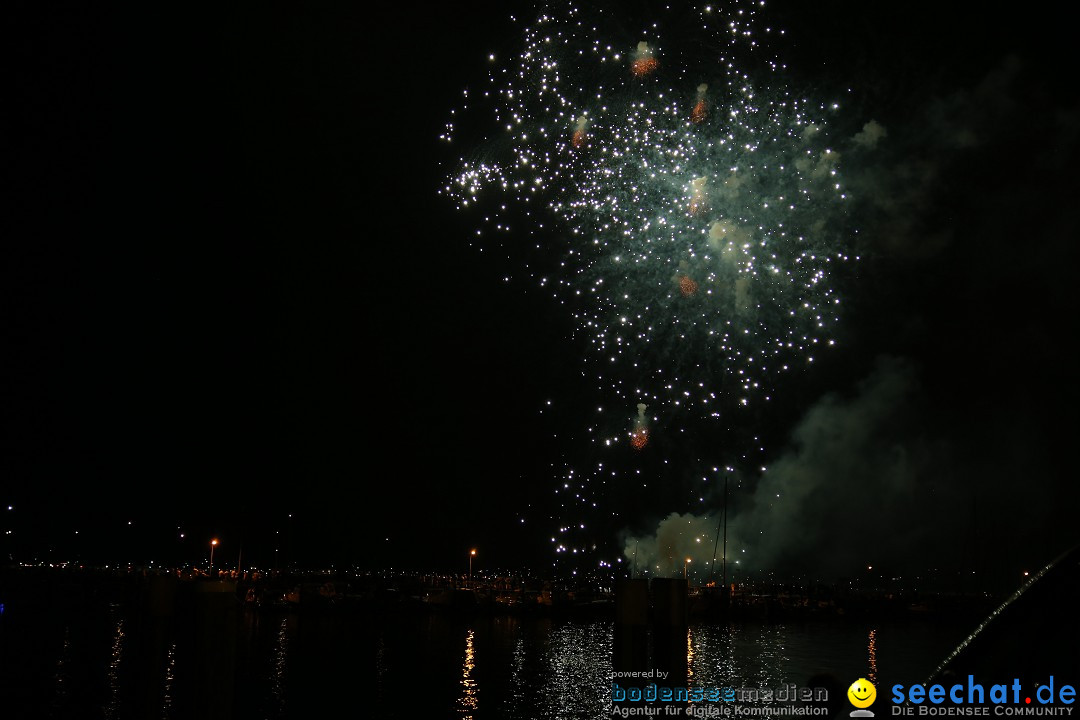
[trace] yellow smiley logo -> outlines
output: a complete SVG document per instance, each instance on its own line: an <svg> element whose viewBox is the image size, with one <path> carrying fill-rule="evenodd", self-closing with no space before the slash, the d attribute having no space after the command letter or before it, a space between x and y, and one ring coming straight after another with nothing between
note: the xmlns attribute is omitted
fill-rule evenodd
<svg viewBox="0 0 1080 720"><path fill-rule="evenodd" d="M854 707L862 709L866 708L873 704L876 698L876 689L870 682L861 677L850 686L847 693L849 700Z"/></svg>

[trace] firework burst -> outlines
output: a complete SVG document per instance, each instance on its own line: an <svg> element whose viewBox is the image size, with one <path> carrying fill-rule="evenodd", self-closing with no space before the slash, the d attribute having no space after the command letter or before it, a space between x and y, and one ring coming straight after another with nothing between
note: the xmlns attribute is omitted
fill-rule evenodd
<svg viewBox="0 0 1080 720"><path fill-rule="evenodd" d="M588 351L582 361L602 397L639 412L628 434L631 448L645 451L654 433L642 414L712 418L772 396L781 374L806 367L819 351L836 343L830 332L839 320L840 298L831 281L838 268L851 259L846 252L845 189L840 178L840 157L828 140L837 105L810 99L788 86L784 64L768 56L761 39L782 34L758 23L762 2L734 3L725 9L703 6L689 27L684 15L666 11L639 26L636 37L604 28L626 26L601 12L589 17L573 4L545 12L522 30L523 44L506 65L493 64L485 89L457 109L442 138L452 143L461 117L488 127L486 141L464 158L443 191L480 219L475 241L483 247L500 246L525 259L520 271L567 308ZM608 428L612 441L627 443L625 426Z"/></svg>
<svg viewBox="0 0 1080 720"><path fill-rule="evenodd" d="M571 5L563 14L546 13L524 31L525 46L508 67L492 72L485 100L498 129L481 159L467 157L445 190L467 209L491 192L504 196L493 212L488 203L479 237L510 243L535 244L562 257L557 274L533 277L570 308L593 353L585 360L602 386L633 407L638 402L718 412L725 400L739 406L770 394L775 375L812 361L815 352L833 343L829 329L837 322L840 299L829 282L837 265L847 260L840 229L845 191L839 179L839 154L829 147L825 130L835 107L805 99L785 87L783 65L769 60L758 78L738 68L738 53L760 51L753 28L756 5L736 6L727 14L703 8L698 34L713 41L711 76L683 53L661 63L661 48L676 44L657 22L645 30L651 38L628 48L600 40L593 24ZM559 220L554 229L544 226L545 215Z"/></svg>

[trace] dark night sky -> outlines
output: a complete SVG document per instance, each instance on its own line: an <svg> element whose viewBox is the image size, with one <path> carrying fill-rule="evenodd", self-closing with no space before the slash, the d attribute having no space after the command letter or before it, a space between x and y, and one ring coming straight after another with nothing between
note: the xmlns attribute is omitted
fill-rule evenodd
<svg viewBox="0 0 1080 720"><path fill-rule="evenodd" d="M556 422L575 423L582 406L570 323L544 294L522 282L502 283L508 265L465 245L471 222L435 193L452 158L435 140L462 87L480 82L489 50L514 47L505 9L400 4L373 18L357 2L316 9L250 3L211 13L138 10L136 14L23 3L4 9L6 171L0 287L0 504L13 504L21 557L42 547L104 558L117 546L132 558L200 558L200 539L216 533L267 561L273 530L291 534L293 556L372 564L452 566L476 543L491 564L545 559L552 464L575 451L551 440L551 425L536 412L548 397L566 400ZM847 345L768 419L774 456L790 450L791 431L827 391L851 398L885 355L909 367L919 400L897 411L896 444L933 433L954 472L1002 497L1020 487L1054 499L1052 515L1026 512L1024 501L1002 501L1026 529L1033 562L1060 545L1078 497L1070 464L1078 397L1068 341L1075 333L1076 86L1065 22L1021 6L998 15L956 4L945 14L933 4L777 3L771 9L794 43L785 50L796 77L826 94L839 92L857 120L875 119L889 128L892 143L876 166L849 169L868 197L892 199L868 205L863 262L845 290L851 302L842 332ZM175 540L177 524L190 536L186 547ZM528 530L517 526L530 501ZM963 143L942 128L968 132Z"/></svg>

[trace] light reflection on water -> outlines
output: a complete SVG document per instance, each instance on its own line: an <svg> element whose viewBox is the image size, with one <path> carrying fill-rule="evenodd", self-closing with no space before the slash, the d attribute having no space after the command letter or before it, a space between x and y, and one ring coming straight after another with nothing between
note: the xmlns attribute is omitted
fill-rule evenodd
<svg viewBox="0 0 1080 720"><path fill-rule="evenodd" d="M879 661L887 679L908 682L921 678L954 643L955 629L943 632L940 626L912 624L869 628L858 623L819 623L797 624L736 624L692 625L687 632L686 660L689 684L696 687L778 688L792 684L805 688L811 678L830 674L845 688L855 677L879 677ZM605 717L611 715L611 696L613 623L606 621L588 623L550 620L512 620L502 623L480 620L465 623L483 655L474 656L470 672L485 688L485 702L476 706L472 717L556 718ZM498 669L508 668L504 683Z"/></svg>
<svg viewBox="0 0 1080 720"><path fill-rule="evenodd" d="M235 720L312 717L348 703L379 718L457 717L462 720L599 718L610 716L614 625L610 620L576 621L534 617L493 617L400 613L380 617L362 613L321 616L269 613L246 619L251 631L239 634L232 716ZM795 624L694 624L685 633L686 646L676 651L685 658L688 683L695 687L775 688L790 684L806 686L811 677L826 672L848 684L861 676L883 683L920 681L962 636L965 629L915 623L894 625L822 622ZM92 622L100 631L100 654L84 647L95 635L79 624L57 634L46 663L55 717L133 717L133 694L141 691L126 679L135 667L149 665L148 652L157 653L156 670L144 675L159 691L156 707L164 718L183 717L204 658L193 652L190 637L165 634L159 647L151 648L137 623L113 608L104 609ZM94 687L68 686L95 678ZM96 705L81 712L74 706L90 701Z"/></svg>
<svg viewBox="0 0 1080 720"><path fill-rule="evenodd" d="M117 619L113 636L107 676L108 680L108 701L105 707L105 717L110 720L119 717L120 699L120 667L123 657L124 641L125 635L123 618ZM119 615L119 608L116 604L110 608L110 615Z"/></svg>
<svg viewBox="0 0 1080 720"><path fill-rule="evenodd" d="M286 685L286 674L288 654L288 617L281 617L278 623L277 635L272 669L271 688L271 695L274 707L278 710L278 717L285 717L286 697L285 691Z"/></svg>
<svg viewBox="0 0 1080 720"><path fill-rule="evenodd" d="M70 683L69 666L71 654L70 627L65 627L64 632L63 646L56 667L54 689L55 695L53 703L54 710L64 706L68 700Z"/></svg>
<svg viewBox="0 0 1080 720"><path fill-rule="evenodd" d="M936 658L942 657L963 633L928 624L909 623L883 627L846 623L815 622L800 624L738 624L696 625L691 628L688 658L692 658L692 684L704 687L743 687L776 688L788 683L803 686L812 676L829 675L843 680L844 687L854 679L864 677L877 684L879 677L898 682L919 681L932 669Z"/></svg>
<svg viewBox="0 0 1080 720"><path fill-rule="evenodd" d="M789 679L791 659L787 647L792 634L784 625L733 625L702 625L691 628L692 666L688 668L693 685L705 687L774 687Z"/></svg>
<svg viewBox="0 0 1080 720"><path fill-rule="evenodd" d="M876 642L877 628L870 630L868 636L868 671L867 678L871 684L877 685L877 659Z"/></svg>
<svg viewBox="0 0 1080 720"><path fill-rule="evenodd" d="M532 652L537 656L532 663L523 658L520 664L538 666L541 672L518 676L517 697L522 700L516 709L535 709L535 714L520 717L570 718L575 717L602 717L610 714L611 706L610 684L612 675L611 651L613 635L613 624L604 622L583 624L562 623L549 625L544 641L521 646L521 652Z"/></svg>
<svg viewBox="0 0 1080 720"><path fill-rule="evenodd" d="M175 681L176 643L172 642L169 647L166 664L163 699L163 711L162 716L163 720L170 720L173 716L173 685Z"/></svg>
<svg viewBox="0 0 1080 720"><path fill-rule="evenodd" d="M386 660L387 651L385 637L380 634L377 640L377 644L375 657L376 681L376 691L375 695L379 702L385 702L387 699L386 686L386 675L388 671L387 658Z"/></svg>
<svg viewBox="0 0 1080 720"><path fill-rule="evenodd" d="M687 672L688 684L694 684L695 680L694 668L695 648L692 629L688 627L687 632Z"/></svg>
<svg viewBox="0 0 1080 720"><path fill-rule="evenodd" d="M472 675L475 664L475 652L474 643L475 631L471 629L467 633L466 640L462 682L463 690L463 695L461 699L462 713L463 720L472 720L473 714L478 708L478 691L477 684Z"/></svg>

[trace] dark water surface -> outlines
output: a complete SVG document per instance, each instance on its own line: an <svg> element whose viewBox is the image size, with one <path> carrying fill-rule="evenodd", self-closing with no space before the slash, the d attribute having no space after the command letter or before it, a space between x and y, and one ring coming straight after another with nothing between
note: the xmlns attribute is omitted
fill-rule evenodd
<svg viewBox="0 0 1080 720"><path fill-rule="evenodd" d="M227 622L194 624L136 612L122 602L102 602L60 611L7 606L0 619L0 718L307 718L321 715L390 718L599 718L611 715L613 621L511 616L474 616L415 611L380 613L373 611L299 613L282 610L230 610ZM778 687L792 682L803 687L815 673L830 672L846 686L859 676L884 684L924 681L944 656L971 630L971 625L917 620L878 623L849 618L785 624L746 623L690 625L686 648L689 684L707 687Z"/></svg>

